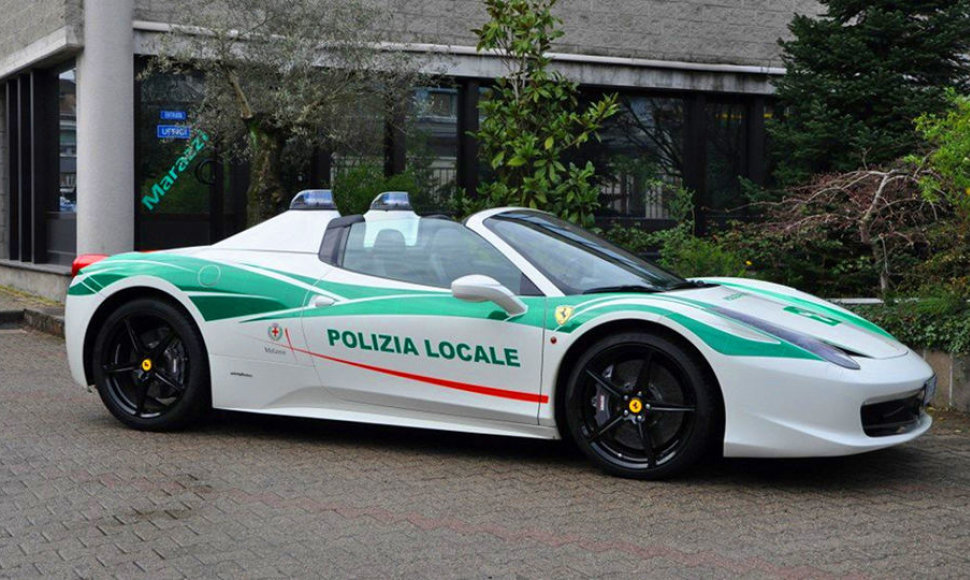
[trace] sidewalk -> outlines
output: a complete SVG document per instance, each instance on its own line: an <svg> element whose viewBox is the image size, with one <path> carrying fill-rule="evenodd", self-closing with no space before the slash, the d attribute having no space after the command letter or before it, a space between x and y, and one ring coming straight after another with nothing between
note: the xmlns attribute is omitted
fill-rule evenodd
<svg viewBox="0 0 970 580"><path fill-rule="evenodd" d="M21 292L5 286L0 286L0 325L11 324L24 324L33 328L58 336L64 336L64 308L62 304Z"/></svg>

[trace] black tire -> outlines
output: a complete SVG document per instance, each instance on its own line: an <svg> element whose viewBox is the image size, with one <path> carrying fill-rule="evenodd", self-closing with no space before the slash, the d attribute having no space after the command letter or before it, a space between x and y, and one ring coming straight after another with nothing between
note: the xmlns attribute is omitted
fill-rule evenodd
<svg viewBox="0 0 970 580"><path fill-rule="evenodd" d="M580 356L570 375L562 402L569 434L584 454L606 472L623 477L641 479L661 479L673 477L694 465L708 450L716 433L717 418L721 410L717 389L694 354L667 338L646 332L626 332L598 340Z"/></svg>
<svg viewBox="0 0 970 580"><path fill-rule="evenodd" d="M95 340L92 355L92 366L95 383L103 403L116 418L128 426L140 430L169 431L183 428L198 420L211 404L208 361L203 341L195 325L183 311L164 301L153 299L138 299L124 304L108 315Z"/></svg>

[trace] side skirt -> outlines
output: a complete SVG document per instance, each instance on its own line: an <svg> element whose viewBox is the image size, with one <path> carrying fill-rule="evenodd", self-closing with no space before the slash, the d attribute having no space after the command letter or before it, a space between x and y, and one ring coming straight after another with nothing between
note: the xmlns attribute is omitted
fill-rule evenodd
<svg viewBox="0 0 970 580"><path fill-rule="evenodd" d="M361 409L342 408L278 407L262 409L255 409L224 407L214 407L224 410L283 416L341 421L457 432L556 440L561 437L555 427L452 417L445 419L437 416L399 409L383 408L381 414Z"/></svg>

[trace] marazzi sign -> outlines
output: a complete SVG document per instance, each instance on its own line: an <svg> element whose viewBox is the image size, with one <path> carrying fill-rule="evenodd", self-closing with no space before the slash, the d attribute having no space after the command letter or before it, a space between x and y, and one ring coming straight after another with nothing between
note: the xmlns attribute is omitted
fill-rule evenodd
<svg viewBox="0 0 970 580"><path fill-rule="evenodd" d="M154 210L168 191L173 187L182 174L190 165L199 152L203 150L209 141L207 134L199 129L182 154L164 176L152 186L150 194L143 196L140 202L149 210Z"/></svg>

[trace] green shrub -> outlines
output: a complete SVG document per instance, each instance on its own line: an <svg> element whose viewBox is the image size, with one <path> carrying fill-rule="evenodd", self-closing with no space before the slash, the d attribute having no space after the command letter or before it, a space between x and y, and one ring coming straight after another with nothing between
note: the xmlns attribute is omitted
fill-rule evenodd
<svg viewBox="0 0 970 580"><path fill-rule="evenodd" d="M657 232L656 236L661 244L661 252L660 265L685 277L708 276L744 276L746 272L746 262L741 255L720 245L712 239L694 236L691 225L682 224L669 230Z"/></svg>
<svg viewBox="0 0 970 580"><path fill-rule="evenodd" d="M673 228L656 232L647 232L638 228L615 226L606 233L606 237L614 243L636 254L643 254L653 250L660 251L658 264L684 277L711 276L745 276L747 266L745 258L738 252L720 244L714 238L695 237L692 195L689 191L679 188L669 192L668 208L670 216L678 222Z"/></svg>
<svg viewBox="0 0 970 580"><path fill-rule="evenodd" d="M852 240L846 240L838 236L803 239L785 235L757 223L749 224L733 224L731 228L712 236L720 246L741 256L745 259L749 276L797 288L810 293L826 297L864 297L876 294L879 284L878 269L869 255ZM909 271L900 257L900 264L894 263L894 271Z"/></svg>
<svg viewBox="0 0 970 580"><path fill-rule="evenodd" d="M615 225L604 233L604 237L616 245L621 247L634 254L643 255L655 250L659 244L656 238L656 233L648 232L642 229L635 227L627 227Z"/></svg>
<svg viewBox="0 0 970 580"><path fill-rule="evenodd" d="M923 161L916 156L910 156L909 160L918 164L923 163L930 169L919 180L925 196L930 199L944 198L957 209L962 216L970 216L970 97L959 94L952 87L945 92L951 108L943 115L924 114L915 120L917 131L930 145L931 149Z"/></svg>
<svg viewBox="0 0 970 580"><path fill-rule="evenodd" d="M432 195L419 185L415 174L410 170L385 178L381 164L373 163L362 163L340 172L335 178L333 187L335 201L342 215L352 215L365 213L376 196L385 191L405 191L409 193L409 199L416 212L422 213L435 210Z"/></svg>
<svg viewBox="0 0 970 580"><path fill-rule="evenodd" d="M878 305L867 305L851 306L852 310L878 325L912 348L941 350L953 353L970 353L970 310L965 296L946 292L919 299L897 300Z"/></svg>
<svg viewBox="0 0 970 580"><path fill-rule="evenodd" d="M335 202L343 215L361 214L366 212L373 198L381 192L384 178L382 167L375 163L362 163L351 168L339 172L335 178L333 186Z"/></svg>

